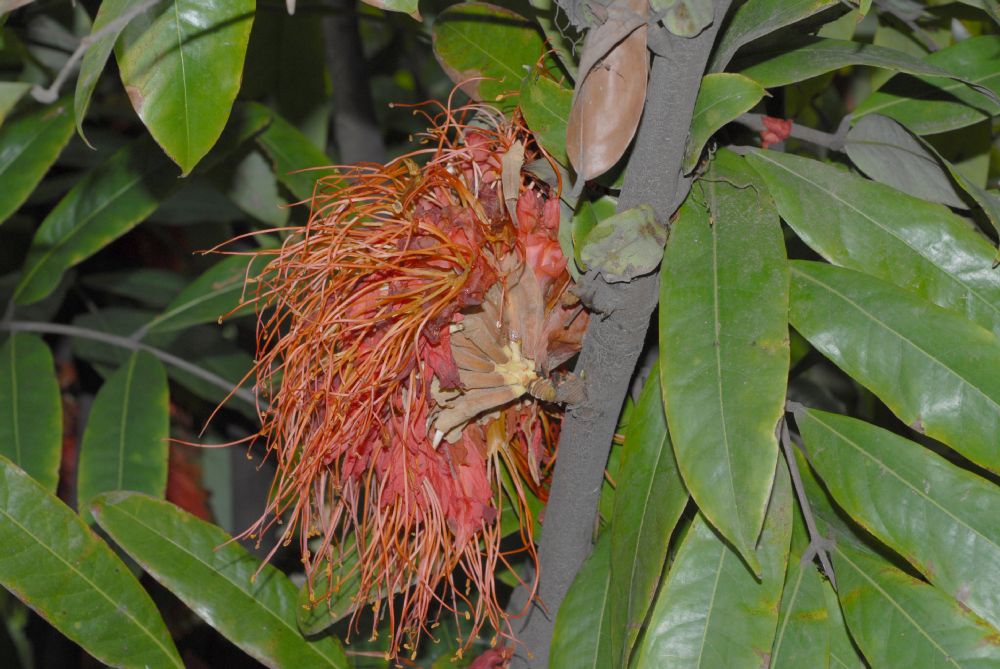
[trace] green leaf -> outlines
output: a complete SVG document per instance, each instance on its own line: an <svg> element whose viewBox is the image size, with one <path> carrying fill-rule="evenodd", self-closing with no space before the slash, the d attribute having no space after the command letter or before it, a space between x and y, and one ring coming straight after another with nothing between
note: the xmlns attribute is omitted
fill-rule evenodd
<svg viewBox="0 0 1000 669"><path fill-rule="evenodd" d="M980 9L987 14L994 23L1000 26L1000 13L998 10L995 0L957 0L959 3Z"/></svg>
<svg viewBox="0 0 1000 669"><path fill-rule="evenodd" d="M568 120L572 104L573 94L572 90L547 77L533 75L524 81L519 98L519 105L525 121L543 148L558 162L564 165L569 165L566 151L566 137Z"/></svg>
<svg viewBox="0 0 1000 669"><path fill-rule="evenodd" d="M3 186L0 190L0 224L4 221L22 205L57 158L72 135L73 125L68 103L65 98L49 106L40 107L29 113L8 121L0 127L0 182Z"/></svg>
<svg viewBox="0 0 1000 669"><path fill-rule="evenodd" d="M665 563L671 534L687 503L688 494L679 474L668 435L657 364L652 369L629 421L624 441L621 470L617 478L618 489L629 493L616 496L610 531L611 553L609 593L608 602L612 648L611 657L625 665L650 606Z"/></svg>
<svg viewBox="0 0 1000 669"><path fill-rule="evenodd" d="M47 345L34 334L11 334L0 348L0 452L38 481L47 492L55 493L59 477L59 467L62 449L62 408L60 390L56 377L53 357Z"/></svg>
<svg viewBox="0 0 1000 669"><path fill-rule="evenodd" d="M707 72L718 72L724 69L738 49L752 41L814 15L838 4L840 0L747 0L736 9L723 29Z"/></svg>
<svg viewBox="0 0 1000 669"><path fill-rule="evenodd" d="M915 197L961 209L968 208L935 152L896 121L881 115L873 114L861 118L849 131L846 138L845 149L852 162L872 179L893 187Z"/></svg>
<svg viewBox="0 0 1000 669"><path fill-rule="evenodd" d="M772 49L753 53L735 65L741 74L758 82L765 88L774 88L801 81L848 66L857 65L870 66L913 75L935 76L968 83L961 71L947 69L901 51L881 46L852 41L808 36L800 36L791 44L783 43Z"/></svg>
<svg viewBox="0 0 1000 669"><path fill-rule="evenodd" d="M650 6L657 15L662 16L661 20L665 28L673 34L683 37L694 37L704 30L713 21L714 9L712 0L650 0Z"/></svg>
<svg viewBox="0 0 1000 669"><path fill-rule="evenodd" d="M162 308L167 306L185 286L185 279L175 272L145 268L93 274L82 277L81 281L85 286L114 295L131 299L154 308Z"/></svg>
<svg viewBox="0 0 1000 669"><path fill-rule="evenodd" d="M80 517L7 459L0 455L0 543L5 547L0 553L0 583L66 636L77 643L100 662L116 667L184 667L164 623L149 596L124 564L105 543L89 530Z"/></svg>
<svg viewBox="0 0 1000 669"><path fill-rule="evenodd" d="M610 623L606 611L608 600L608 574L610 566L610 543L607 532L598 541L589 557L577 575L559 608L555 624L549 658L549 669L600 669L617 665L612 660L610 644Z"/></svg>
<svg viewBox="0 0 1000 669"><path fill-rule="evenodd" d="M975 462L993 471L1000 471L1000 453L995 436L1000 432L1000 343L996 336L953 312L932 305L916 295L867 275L819 263L796 261L792 263L791 324L819 350L853 378L877 395L900 419L914 429L942 441Z"/></svg>
<svg viewBox="0 0 1000 669"><path fill-rule="evenodd" d="M778 449L774 430L783 412L789 357L789 340L787 326L788 278L782 234L776 210L740 157L721 151L712 163L712 170L687 200L674 223L663 262L660 302L660 364L667 418L680 472L699 509L756 570L754 549L770 493ZM707 203L699 204L699 192Z"/></svg>
<svg viewBox="0 0 1000 669"><path fill-rule="evenodd" d="M238 207L256 220L273 227L280 227L287 224L289 217L288 203L282 198L279 192L278 180L268 159L259 150L250 150L230 164L223 163L214 170L211 177L216 186Z"/></svg>
<svg viewBox="0 0 1000 669"><path fill-rule="evenodd" d="M913 291L932 302L961 312L980 325L1000 335L1000 274L991 270L995 250L987 239L972 229L966 221L942 206L906 195L896 190L809 159L776 152L753 152L748 159L765 180L783 218L806 244L833 263L868 273Z"/></svg>
<svg viewBox="0 0 1000 669"><path fill-rule="evenodd" d="M2 125L7 115L10 111L24 95L31 88L32 84L23 82L0 81L0 125Z"/></svg>
<svg viewBox="0 0 1000 669"><path fill-rule="evenodd" d="M868 666L853 642L846 625L836 593L829 581L824 579L822 583L822 589L826 604L829 623L830 642L829 647L829 669L866 669Z"/></svg>
<svg viewBox="0 0 1000 669"><path fill-rule="evenodd" d="M275 115L269 127L257 137L257 142L272 161L274 172L280 182L286 186L295 198L304 202L312 197L317 180L330 171L317 168L329 168L332 160L296 128L279 116Z"/></svg>
<svg viewBox="0 0 1000 669"><path fill-rule="evenodd" d="M778 624L768 669L799 669L805 667L828 667L830 644L830 624L823 588L823 580L811 559L803 563L802 558L809 544L806 528L799 512L794 512L791 547L782 595Z"/></svg>
<svg viewBox="0 0 1000 669"><path fill-rule="evenodd" d="M432 31L434 53L445 72L473 99L493 103L502 102L510 92L519 90L522 82L542 56L545 49L541 34L531 22L511 10L486 3L468 2L450 6L437 16ZM513 106L509 101L503 107ZM483 77L487 79L468 80Z"/></svg>
<svg viewBox="0 0 1000 669"><path fill-rule="evenodd" d="M939 590L902 572L877 555L839 544L834 551L834 562L838 583L838 593L845 618L854 638L873 667L904 667L919 669L935 667L983 668L1000 666L1000 648L997 631Z"/></svg>
<svg viewBox="0 0 1000 669"><path fill-rule="evenodd" d="M910 562L936 586L1000 629L1000 519L995 511L1000 507L1000 490L997 486L944 460L923 447L897 435L855 419L810 409L795 416L810 456L810 462L838 504L858 523Z"/></svg>
<svg viewBox="0 0 1000 669"><path fill-rule="evenodd" d="M764 88L755 81L739 74L724 73L706 75L702 81L695 104L683 166L684 173L690 173L697 165L705 145L715 132L756 105L765 93Z"/></svg>
<svg viewBox="0 0 1000 669"><path fill-rule="evenodd" d="M418 0L362 0L367 4L386 11L402 12L410 15L417 20L420 20L420 15L418 9Z"/></svg>
<svg viewBox="0 0 1000 669"><path fill-rule="evenodd" d="M98 496L90 509L102 528L151 575L224 636L267 667L349 667L338 638L329 635L313 641L305 640L296 627L296 589L284 574L271 565L263 565L220 528L200 520L169 503L131 492L115 492Z"/></svg>
<svg viewBox="0 0 1000 669"><path fill-rule="evenodd" d="M86 521L91 521L87 504L97 493L117 490L131 490L145 492L158 497L164 497L167 482L169 445L169 396L166 373L161 363L148 352L136 352L108 379L98 392L91 409L81 443L77 483L77 507Z"/></svg>
<svg viewBox="0 0 1000 669"><path fill-rule="evenodd" d="M775 634L789 548L793 509L788 471L778 466L767 516L759 546L761 579L755 578L738 556L699 514L687 534L663 583L639 649L636 669L659 669L665 667L759 669L769 654Z"/></svg>
<svg viewBox="0 0 1000 669"><path fill-rule="evenodd" d="M583 264L591 270L600 272L607 282L628 282L634 278L654 271L661 261L663 246L667 238L666 224L658 220L651 206L640 205L599 221L589 232L579 254Z"/></svg>
<svg viewBox="0 0 1000 669"><path fill-rule="evenodd" d="M116 47L116 55L122 80L134 109L157 142L187 175L220 138L241 83L243 64L255 11L254 0L166 0L134 18L123 31Z"/></svg>
<svg viewBox="0 0 1000 669"><path fill-rule="evenodd" d="M299 590L296 610L298 627L305 635L319 634L350 614L357 608L354 601L360 587L360 572L357 568L357 550L344 558L336 573L327 562L327 569L314 576L314 581L311 588L309 583L304 584ZM329 591L331 581L335 582L330 598L318 601L317 594L321 596Z"/></svg>
<svg viewBox="0 0 1000 669"><path fill-rule="evenodd" d="M892 117L919 135L939 133L967 126L1000 113L1000 105L960 82L942 77L922 77L918 79L896 76L865 100L854 112L855 120L872 112ZM996 65L1000 52L1000 36L986 35L964 40L927 56L926 62L944 69L996 94L1000 94L1000 69Z"/></svg>

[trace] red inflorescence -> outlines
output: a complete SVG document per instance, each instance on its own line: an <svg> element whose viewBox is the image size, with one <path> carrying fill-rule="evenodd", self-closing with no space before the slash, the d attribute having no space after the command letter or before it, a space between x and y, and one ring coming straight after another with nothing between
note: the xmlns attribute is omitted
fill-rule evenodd
<svg viewBox="0 0 1000 669"><path fill-rule="evenodd" d="M551 373L577 351L587 318L570 293L566 262L557 239L559 205L557 189L503 159L512 150L530 162L544 157L520 120L509 121L489 107L473 106L426 116L433 126L423 138L428 147L386 164L345 167L317 184L308 225L289 231L281 248L260 251L270 262L257 280L258 354L255 389L263 400L261 436L279 466L265 516L246 534L262 538L281 519L280 542L289 543L297 532L310 585L318 607L348 581L360 583L353 602L356 611L370 605L376 624L387 617L393 630L389 655L415 651L416 642L445 611L470 620L470 639L487 623L504 637L510 632L494 583L494 571L507 566L509 555L500 549L502 511L509 506L520 523L521 550L534 557L529 497L544 497L560 421L557 407L536 398L553 399ZM504 184L517 183L517 192L504 192Z"/></svg>

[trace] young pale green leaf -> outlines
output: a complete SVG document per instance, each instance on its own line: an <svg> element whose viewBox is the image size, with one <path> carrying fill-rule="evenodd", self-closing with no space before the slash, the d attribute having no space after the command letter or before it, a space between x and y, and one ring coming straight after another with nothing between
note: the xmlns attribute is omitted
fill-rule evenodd
<svg viewBox="0 0 1000 669"><path fill-rule="evenodd" d="M652 208L648 205L640 205L599 221L588 233L580 252L581 261L588 269L600 272L607 282L626 282L655 270L662 258L662 250L667 238L666 224L658 221Z"/></svg>
<svg viewBox="0 0 1000 669"><path fill-rule="evenodd" d="M952 464L915 443L887 431L855 419L810 409L795 415L813 466L834 498L853 519L915 566L930 582L1000 629L1000 521L995 510L1000 507L1000 488L987 481Z"/></svg>
<svg viewBox="0 0 1000 669"><path fill-rule="evenodd" d="M756 105L765 94L764 88L757 82L739 74L726 73L708 74L703 78L695 104L683 166L684 173L689 173L696 167L704 147L713 134L719 129Z"/></svg>
<svg viewBox="0 0 1000 669"><path fill-rule="evenodd" d="M752 41L814 15L838 4L838 0L748 0L736 8L731 17L723 29L707 71L712 72L720 72L725 69L738 49Z"/></svg>
<svg viewBox="0 0 1000 669"><path fill-rule="evenodd" d="M834 562L838 583L838 594L846 621L853 637L873 667L906 667L916 669L945 667L985 669L1000 666L1000 643L997 631L946 594L929 585L902 572L874 553L853 548L848 545L838 545L834 550Z"/></svg>
<svg viewBox="0 0 1000 669"><path fill-rule="evenodd" d="M568 165L568 158L566 152L566 134L573 96L573 91L546 77L530 76L522 85L519 100L520 108L526 122L540 144L555 160L564 165Z"/></svg>
<svg viewBox="0 0 1000 669"><path fill-rule="evenodd" d="M874 67L912 75L935 76L949 79L961 83L976 83L967 80L961 71L947 69L917 57L898 50L872 44L804 35L797 38L791 44L783 43L764 51L752 53L736 64L736 69L743 75L755 80L766 88L774 88L798 82L848 66L859 65Z"/></svg>
<svg viewBox="0 0 1000 669"><path fill-rule="evenodd" d="M975 462L993 471L1000 471L1000 452L996 447L1000 424L1000 342L995 335L958 314L931 304L915 294L865 274L820 263L793 261L790 322L819 350L853 378L876 394L898 417L915 430L942 441Z"/></svg>
<svg viewBox="0 0 1000 669"><path fill-rule="evenodd" d="M149 353L136 352L106 382L98 392L91 409L81 442L77 481L77 507L86 521L91 522L87 502L99 493L118 490L135 490L161 497L165 494L168 473L169 437L169 396L166 373L161 363Z"/></svg>
<svg viewBox="0 0 1000 669"><path fill-rule="evenodd" d="M115 492L99 495L90 508L98 523L136 562L224 636L267 667L332 667L346 669L349 665L338 638L326 635L314 641L306 640L296 627L296 589L284 574L271 565L262 565L219 527L202 521L166 502L131 492Z"/></svg>
<svg viewBox="0 0 1000 669"><path fill-rule="evenodd" d="M549 659L549 669L599 669L618 665L612 660L610 638L610 621L607 613L610 558L610 539L606 532L598 541L589 557L577 575L559 608L556 619Z"/></svg>
<svg viewBox="0 0 1000 669"><path fill-rule="evenodd" d="M799 669L805 667L829 667L830 635L830 623L823 591L823 579L811 559L803 563L802 559L809 544L809 537L800 512L793 510L793 523L791 547L782 595L777 631L770 655L769 669Z"/></svg>
<svg viewBox="0 0 1000 669"><path fill-rule="evenodd" d="M331 159L296 128L280 116L275 115L267 129L257 137L257 142L271 160L276 177L300 202L310 199L313 195L317 180L330 171L317 168L327 168L332 163Z"/></svg>
<svg viewBox="0 0 1000 669"><path fill-rule="evenodd" d="M852 162L872 179L893 187L915 197L961 209L968 208L938 156L917 137L891 118L876 114L863 117L851 128L846 137L845 149Z"/></svg>
<svg viewBox="0 0 1000 669"><path fill-rule="evenodd" d="M8 121L0 127L0 182L3 186L0 190L0 224L21 206L38 184L59 155L71 136L73 126L68 100L64 99L49 106L40 107L29 113Z"/></svg>
<svg viewBox="0 0 1000 669"><path fill-rule="evenodd" d="M473 99L493 103L501 103L502 108L511 106L511 102L504 102L509 93L519 90L524 79L543 55L545 47L541 34L531 22L511 10L486 3L468 2L450 6L437 16L432 31L434 53L445 72Z"/></svg>
<svg viewBox="0 0 1000 669"><path fill-rule="evenodd" d="M37 336L30 334L12 334L0 348L0 452L38 481L49 493L56 493L62 447L62 408L60 390L56 379L53 357L47 345Z"/></svg>
<svg viewBox="0 0 1000 669"><path fill-rule="evenodd" d="M747 568L740 558L699 514L687 534L662 586L639 648L636 669L659 669L663 667L758 669L771 650L776 630L792 527L793 504L788 470L778 466L766 520L758 548L761 569L759 581Z"/></svg>
<svg viewBox="0 0 1000 669"><path fill-rule="evenodd" d="M84 523L79 516L6 458L0 456L0 543L5 547L0 553L0 583L52 625L98 660L113 667L184 667L163 621L149 596L122 561Z"/></svg>
<svg viewBox="0 0 1000 669"><path fill-rule="evenodd" d="M23 82L0 81L0 125L2 125L8 114L22 97L30 90L32 84Z"/></svg>
<svg viewBox="0 0 1000 669"><path fill-rule="evenodd" d="M995 250L986 238L972 229L967 222L943 206L925 201L810 159L776 152L755 152L747 158L764 178L783 218L810 247L833 263L868 273L913 291L936 304L962 312L976 323L1000 335L1000 273L991 270Z"/></svg>
<svg viewBox="0 0 1000 669"><path fill-rule="evenodd" d="M679 474L668 435L657 363L653 368L628 423L623 449L621 470L617 477L618 489L629 493L616 495L610 529L611 555L608 605L612 648L611 657L625 666L652 601L666 558L671 534L687 503L688 494Z"/></svg>
<svg viewBox="0 0 1000 669"><path fill-rule="evenodd" d="M965 83L941 77L922 77L918 79L896 76L860 104L853 114L856 119L872 112L892 117L919 135L940 133L971 125L1000 113L1000 105L984 96L981 92L969 88ZM946 70L990 91L1000 96L1000 69L997 64L1000 53L1000 36L984 35L964 40L927 56L926 62Z"/></svg>
<svg viewBox="0 0 1000 669"><path fill-rule="evenodd" d="M186 175L205 156L219 138L225 126L241 82L243 65L255 10L254 0L166 0L134 18L123 30L116 46L116 55L122 81L136 112L155 140Z"/></svg>
<svg viewBox="0 0 1000 669"><path fill-rule="evenodd" d="M756 570L754 549L770 493L778 450L774 429L783 412L789 357L789 339L787 326L788 274L780 222L772 202L743 160L728 152L718 153L707 178L698 183L674 223L663 262L660 308L660 365L667 418L680 472L699 509Z"/></svg>

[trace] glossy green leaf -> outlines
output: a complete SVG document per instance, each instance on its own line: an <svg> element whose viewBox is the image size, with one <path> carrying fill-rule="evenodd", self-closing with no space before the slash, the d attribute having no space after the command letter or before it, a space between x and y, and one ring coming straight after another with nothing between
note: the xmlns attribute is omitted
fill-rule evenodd
<svg viewBox="0 0 1000 669"><path fill-rule="evenodd" d="M122 32L116 47L116 55L122 80L134 109L155 140L186 174L204 157L221 135L240 86L244 60L255 10L254 0L230 0L223 2L206 2L198 0L166 0L134 18Z"/></svg>
<svg viewBox="0 0 1000 669"><path fill-rule="evenodd" d="M1000 274L991 269L995 251L987 239L972 229L967 222L943 206L925 201L810 159L776 152L756 152L749 156L750 162L764 178L783 218L810 247L833 263L865 272L904 287L939 305L962 312L975 322L1000 335Z"/></svg>
<svg viewBox="0 0 1000 669"><path fill-rule="evenodd" d="M812 409L795 415L813 466L838 504L858 523L913 564L929 581L1000 629L1000 518L995 511L1000 507L1000 487L954 465L916 443L858 420Z"/></svg>
<svg viewBox="0 0 1000 669"><path fill-rule="evenodd" d="M960 195L946 169L933 150L924 145L921 140L891 118L875 114L861 118L848 132L844 148L853 163L872 179L884 183L915 197L961 209L968 209L967 205Z"/></svg>
<svg viewBox="0 0 1000 669"><path fill-rule="evenodd" d="M600 669L617 665L612 661L610 641L610 621L607 615L608 587L610 560L610 541L606 532L598 541L589 557L577 575L558 609L549 657L549 669Z"/></svg>
<svg viewBox="0 0 1000 669"><path fill-rule="evenodd" d="M0 224L22 205L57 158L72 135L73 126L68 100L63 99L49 106L40 107L29 113L7 121L0 128L0 184Z"/></svg>
<svg viewBox="0 0 1000 669"><path fill-rule="evenodd" d="M918 79L896 76L864 101L854 112L855 119L867 114L876 113L892 117L917 134L933 134L968 126L1000 113L1000 105L960 82L940 77L923 77ZM1000 96L1000 69L997 64L1000 53L1000 36L984 35L962 41L927 56L926 62L945 69Z"/></svg>
<svg viewBox="0 0 1000 669"><path fill-rule="evenodd" d="M158 497L164 497L167 482L169 445L169 396L166 373L161 363L148 352L136 352L106 382L98 392L89 414L81 443L77 481L77 507L87 522L91 520L87 506L88 501L99 493L118 490L129 490L145 492Z"/></svg>
<svg viewBox="0 0 1000 669"><path fill-rule="evenodd" d="M663 246L667 238L666 224L658 220L650 205L640 205L599 221L588 233L580 252L581 261L588 269L599 272L607 282L625 282L654 271L661 261Z"/></svg>
<svg viewBox="0 0 1000 669"><path fill-rule="evenodd" d="M671 534L687 503L688 495L678 471L668 434L657 363L652 369L629 421L624 441L621 470L616 479L619 489L628 493L616 495L610 530L611 556L608 606L611 626L612 657L625 664L650 606L665 563Z"/></svg>
<svg viewBox="0 0 1000 669"><path fill-rule="evenodd" d="M38 481L47 492L56 493L62 448L62 403L52 355L47 345L34 334L12 334L0 347L0 452Z"/></svg>
<svg viewBox="0 0 1000 669"><path fill-rule="evenodd" d="M739 48L759 38L814 15L838 4L838 0L748 0L736 8L728 22L723 27L721 35L713 53L708 72L718 72L724 69Z"/></svg>
<svg viewBox="0 0 1000 669"><path fill-rule="evenodd" d="M838 581L838 593L845 619L855 640L873 667L906 667L916 669L944 667L985 669L1000 666L1000 642L997 631L943 592L902 572L877 555L839 544L834 551L834 565Z"/></svg>
<svg viewBox="0 0 1000 669"><path fill-rule="evenodd" d="M169 503L131 492L115 492L98 496L90 509L102 528L151 575L224 636L267 667L349 667L337 637L326 636L314 641L307 641L296 628L296 589L284 574L271 565L263 565L220 528L200 520Z"/></svg>
<svg viewBox="0 0 1000 669"><path fill-rule="evenodd" d="M360 589L360 572L357 568L357 551L350 553L336 570L323 571L316 575L311 588L309 583L304 584L299 590L296 609L298 625L303 634L312 635L321 633L356 610L354 599ZM328 599L322 599L323 595L330 590L331 580L333 584L332 593Z"/></svg>
<svg viewBox="0 0 1000 669"><path fill-rule="evenodd" d="M569 165L566 151L566 135L569 116L572 104L573 94L572 90L547 77L533 76L525 80L519 96L519 105L525 121L539 143L555 160L564 165Z"/></svg>
<svg viewBox="0 0 1000 669"><path fill-rule="evenodd" d="M18 102L28 91L33 84L22 82L0 81L0 125L2 125L8 114Z"/></svg>
<svg viewBox="0 0 1000 669"><path fill-rule="evenodd" d="M790 323L815 347L856 380L871 390L903 421L916 430L940 440L977 463L994 471L1000 471L1000 451L996 448L1000 425L1000 342L995 335L951 311L930 304L915 294L861 273L815 262L797 261L792 264Z"/></svg>
<svg viewBox="0 0 1000 669"><path fill-rule="evenodd" d="M718 153L707 178L697 184L675 220L664 258L660 299L660 364L667 418L680 472L699 509L756 569L754 549L769 497L778 448L774 430L783 412L789 357L789 340L787 327L788 281L783 238L776 209L743 160L728 152Z"/></svg>
<svg viewBox="0 0 1000 669"><path fill-rule="evenodd" d="M759 669L770 651L776 630L792 527L793 505L788 471L783 467L778 467L767 517L758 548L761 570L760 581L751 573L741 559L699 514L687 534L662 585L638 651L637 669L659 669L665 667Z"/></svg>
<svg viewBox="0 0 1000 669"><path fill-rule="evenodd" d="M811 559L803 563L802 559L809 544L808 534L800 512L796 510L793 514L793 523L791 547L782 595L778 624L768 669L799 669L805 667L824 669L829 666L830 634L830 623L823 588L823 579Z"/></svg>
<svg viewBox="0 0 1000 669"><path fill-rule="evenodd" d="M257 142L272 161L274 172L279 181L287 187L294 197L301 201L307 200L312 197L317 179L330 172L320 168L328 168L333 161L296 128L276 114L267 129L258 136Z"/></svg>
<svg viewBox="0 0 1000 669"><path fill-rule="evenodd" d="M736 64L741 74L755 80L766 88L774 88L801 81L848 66L859 65L874 67L914 75L945 77L959 83L965 81L962 71L952 71L901 51L881 46L859 42L810 36L800 36L791 44L779 44L780 51L769 50L750 54L745 61Z"/></svg>
<svg viewBox="0 0 1000 669"><path fill-rule="evenodd" d="M124 564L103 541L87 528L79 516L6 458L0 456L0 543L5 547L0 553L0 583L66 636L77 643L99 661L114 667L184 667L163 621L149 596Z"/></svg>
<svg viewBox="0 0 1000 669"><path fill-rule="evenodd" d="M683 166L684 173L689 173L695 168L701 156L703 148L715 132L756 105L765 94L764 88L758 82L738 74L724 73L706 75L702 81L695 104Z"/></svg>
<svg viewBox="0 0 1000 669"><path fill-rule="evenodd" d="M433 44L435 56L446 73L473 99L494 103L503 101L507 94L519 90L522 82L543 55L545 47L541 34L531 22L511 10L486 3L468 2L451 6L437 16L433 28Z"/></svg>

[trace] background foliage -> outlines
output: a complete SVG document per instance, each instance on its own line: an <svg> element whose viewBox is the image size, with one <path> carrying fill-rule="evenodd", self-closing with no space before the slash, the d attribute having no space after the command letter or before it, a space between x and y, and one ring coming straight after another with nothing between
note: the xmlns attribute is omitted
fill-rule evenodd
<svg viewBox="0 0 1000 669"><path fill-rule="evenodd" d="M551 667L1000 667L1000 345L999 194L1000 16L992 0L952 2L748 0L735 4L721 31L696 104L684 164L697 180L667 233L640 208L614 216L621 166L569 194L559 236L580 270L624 282L662 266L657 328L611 452L593 551L559 612L550 657ZM230 443L256 431L252 394L236 387L253 364L254 318L239 306L245 279L260 271L240 257L202 253L249 230L274 230L236 245L280 244L283 227L303 223L318 166L403 154L421 122L402 104L449 96L454 76L465 94L519 113L571 177L569 155L588 177L593 165L573 142L607 135L624 150L620 116L586 116L576 141L568 132L582 41L566 20L581 18L581 3L510 3L306 2L224 1L0 2L0 471L0 655L15 666L250 666L386 666L378 639L347 638L345 623L303 609L298 556L283 553L261 568L269 544L228 542L262 512L270 471L254 449L192 449L181 442ZM649 7L674 35L698 34L711 17L711 2L653 0ZM461 625L450 620L404 664L452 667ZM359 155L344 111L358 111L379 138ZM360 50L351 72L340 68L352 38ZM490 643L485 638L456 662L466 665Z"/></svg>

